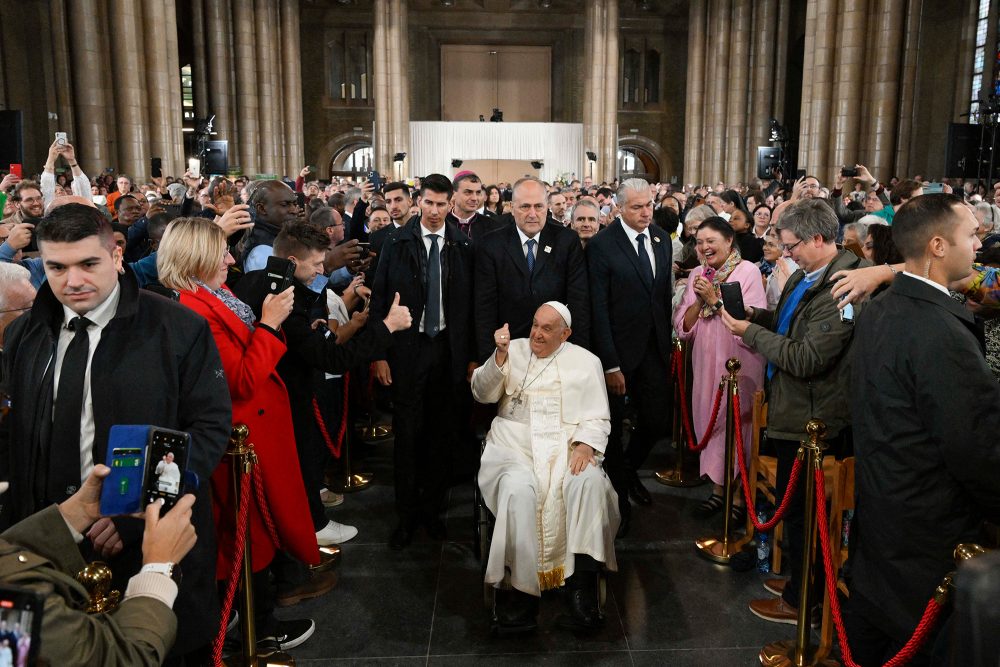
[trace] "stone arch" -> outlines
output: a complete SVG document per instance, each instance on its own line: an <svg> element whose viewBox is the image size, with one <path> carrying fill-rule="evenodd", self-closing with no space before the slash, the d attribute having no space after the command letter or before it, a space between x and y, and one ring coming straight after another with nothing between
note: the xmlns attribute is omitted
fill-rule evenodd
<svg viewBox="0 0 1000 667"><path fill-rule="evenodd" d="M341 153L344 149L352 146L373 145L373 138L371 132L353 131L334 136L322 145L315 154L312 163L320 169L321 177L327 179L331 178L330 167L334 157Z"/></svg>
<svg viewBox="0 0 1000 667"><path fill-rule="evenodd" d="M673 161L668 154L659 143L645 136L633 134L618 136L618 148L632 148L637 149L647 154L654 159L657 165L659 181L664 182L668 181L670 175L675 174Z"/></svg>

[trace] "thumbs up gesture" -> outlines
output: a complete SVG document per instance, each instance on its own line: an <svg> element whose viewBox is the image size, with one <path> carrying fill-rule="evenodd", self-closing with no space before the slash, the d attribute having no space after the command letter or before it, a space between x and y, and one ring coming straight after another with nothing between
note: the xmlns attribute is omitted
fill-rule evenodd
<svg viewBox="0 0 1000 667"><path fill-rule="evenodd" d="M412 325L412 318L408 307L400 305L400 294L396 292L393 302L386 317L383 321L390 333L407 329Z"/></svg>
<svg viewBox="0 0 1000 667"><path fill-rule="evenodd" d="M495 332L494 339L496 346L496 362L497 366L502 366L506 362L507 354L510 342L510 337L509 324L505 323L502 327Z"/></svg>

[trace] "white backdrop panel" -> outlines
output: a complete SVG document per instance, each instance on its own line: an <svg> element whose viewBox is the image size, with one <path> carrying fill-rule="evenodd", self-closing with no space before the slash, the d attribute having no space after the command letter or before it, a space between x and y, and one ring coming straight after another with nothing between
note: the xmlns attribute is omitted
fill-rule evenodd
<svg viewBox="0 0 1000 667"><path fill-rule="evenodd" d="M410 175L421 176L431 173L450 174L452 159L543 160L540 178L551 183L561 174L576 174L576 178L582 178L584 158L583 124L560 123L422 122L410 121Z"/></svg>

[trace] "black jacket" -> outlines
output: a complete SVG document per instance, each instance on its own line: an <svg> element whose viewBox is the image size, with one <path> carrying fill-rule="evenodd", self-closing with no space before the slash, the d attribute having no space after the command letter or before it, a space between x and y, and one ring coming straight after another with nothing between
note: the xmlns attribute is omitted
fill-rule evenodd
<svg viewBox="0 0 1000 667"><path fill-rule="evenodd" d="M154 294L139 290L131 271L119 279L121 295L115 316L104 330L91 361L91 383L95 430L93 457L96 464L105 462L109 428L115 424L148 424L184 431L192 435L189 466L201 479L192 521L198 533L198 542L182 563L185 573L175 605L180 629L173 653L183 653L205 644L214 634L219 611L215 587L216 548L209 478L224 455L231 429L232 412L229 391L213 336L205 320L185 307ZM6 526L42 509L37 481L43 442L47 445L52 419L52 376L50 370L64 313L47 282L40 288L32 309L7 328L3 359L4 381L13 406L0 435L0 478L10 481L11 488L4 496L3 519ZM127 579L141 563L142 520L126 517L115 521L126 548L112 565L117 578Z"/></svg>
<svg viewBox="0 0 1000 667"><path fill-rule="evenodd" d="M655 277L652 285L647 285L642 278L637 251L629 239L619 219L598 233L588 242L586 254L590 283L592 315L591 348L600 358L605 371L617 367L626 372L634 371L645 354L650 336L654 337L664 363L668 363L671 352L672 248L670 235L652 223L647 229L656 260Z"/></svg>
<svg viewBox="0 0 1000 667"><path fill-rule="evenodd" d="M557 224L545 224L538 236L534 270L530 275L516 226L510 225L475 242L475 300L474 304L477 356L479 361L485 360L494 350L494 332L505 323L509 323L512 340L529 336L535 310L546 301L555 300L567 304L572 316L572 335L569 341L589 349L590 317L590 296L584 253L576 233Z"/></svg>
<svg viewBox="0 0 1000 667"><path fill-rule="evenodd" d="M508 225L494 215L479 213L477 212L472 218L467 235L473 241L478 242L489 233L502 229ZM445 221L453 223L460 229L457 216L450 212Z"/></svg>
<svg viewBox="0 0 1000 667"><path fill-rule="evenodd" d="M396 293L400 293L400 304L409 307L412 318L411 328L393 334L394 344L387 357L391 367L407 364L412 359L419 334L419 326L426 302L426 271L427 255L420 231L420 218L413 218L405 226L386 238L374 284L370 311L372 319L384 320ZM468 363L474 360L474 342L472 325L473 277L473 254L472 241L451 222L446 222L444 228L444 246L442 250L442 301L446 327L442 334L447 336L451 353L453 380L457 382L464 380Z"/></svg>
<svg viewBox="0 0 1000 667"><path fill-rule="evenodd" d="M987 366L972 314L944 293L909 276L899 274L887 291L875 299L858 318L852 362L851 403L854 430L856 509L851 541L850 582L852 609L859 603L868 619L901 642L910 637L932 593L945 574L956 568L952 553L958 542L980 542L982 520L1000 521L1000 388Z"/></svg>

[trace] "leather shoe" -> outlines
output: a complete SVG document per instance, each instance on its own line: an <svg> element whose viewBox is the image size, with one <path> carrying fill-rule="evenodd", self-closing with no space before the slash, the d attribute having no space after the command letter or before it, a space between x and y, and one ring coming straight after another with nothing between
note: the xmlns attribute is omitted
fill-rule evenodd
<svg viewBox="0 0 1000 667"><path fill-rule="evenodd" d="M436 541L444 541L447 537L447 531L446 526L443 520L436 516L430 517L425 520L425 527L429 536Z"/></svg>
<svg viewBox="0 0 1000 667"><path fill-rule="evenodd" d="M496 635L504 636L522 634L534 631L537 627L537 617L539 605L539 598L514 589L506 590L497 588L495 598L492 630Z"/></svg>
<svg viewBox="0 0 1000 667"><path fill-rule="evenodd" d="M798 619L798 609L784 601L782 597L759 599L751 600L749 604L750 611L761 619L772 622L793 625L797 625ZM816 608L811 616L811 626L818 626L820 619L816 613Z"/></svg>
<svg viewBox="0 0 1000 667"><path fill-rule="evenodd" d="M765 590L777 596L782 596L787 580L783 578L772 578L764 581L763 586Z"/></svg>
<svg viewBox="0 0 1000 667"><path fill-rule="evenodd" d="M401 550L408 546L412 541L414 534L414 529L410 526L401 523L393 532L389 541L389 545L392 550Z"/></svg>
<svg viewBox="0 0 1000 667"><path fill-rule="evenodd" d="M283 593L279 593L276 598L276 606L281 607L292 606L302 601L321 596L333 589L338 581L338 574L331 571L319 572L313 571L307 581Z"/></svg>
<svg viewBox="0 0 1000 667"><path fill-rule="evenodd" d="M598 583L598 572L582 572L578 571L566 581L565 599L568 613L561 615L556 619L556 623L559 627L576 632L591 633L601 628L604 620L599 609L597 589Z"/></svg>
<svg viewBox="0 0 1000 667"><path fill-rule="evenodd" d="M651 495L639 478L637 474L633 473L629 486L628 492L631 499L641 505L647 506L651 505L653 501Z"/></svg>

